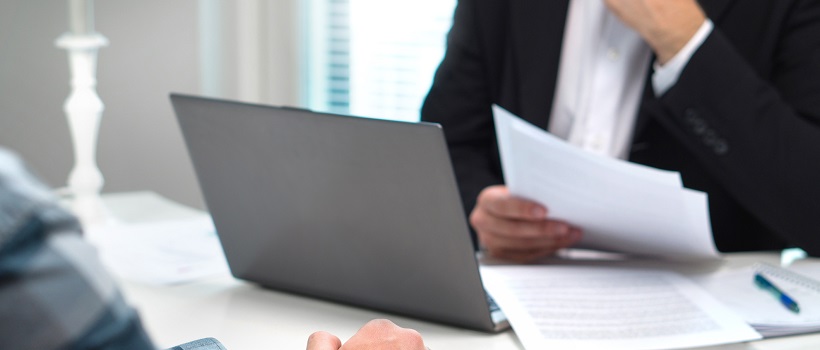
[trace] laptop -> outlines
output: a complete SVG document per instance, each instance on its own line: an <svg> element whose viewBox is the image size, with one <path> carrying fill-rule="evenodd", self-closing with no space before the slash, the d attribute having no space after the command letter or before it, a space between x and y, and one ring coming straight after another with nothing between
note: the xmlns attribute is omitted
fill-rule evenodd
<svg viewBox="0 0 820 350"><path fill-rule="evenodd" d="M500 331L509 327L502 313L493 306L484 290L441 127L437 124L399 122L319 113L293 108L258 105L175 94L170 97L208 207L233 275L264 287L486 332Z"/></svg>

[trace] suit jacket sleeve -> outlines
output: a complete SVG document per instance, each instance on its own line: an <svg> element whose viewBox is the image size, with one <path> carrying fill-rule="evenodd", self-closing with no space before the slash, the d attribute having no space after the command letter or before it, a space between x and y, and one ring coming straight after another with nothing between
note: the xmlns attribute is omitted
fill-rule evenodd
<svg viewBox="0 0 820 350"><path fill-rule="evenodd" d="M739 52L733 44L739 36L738 32L726 32L717 27L690 60L676 84L659 100L666 112L655 116L659 122L693 153L717 181L749 211L782 237L813 255L820 255L820 185L817 181L820 177L820 1L795 1L786 12L768 14L782 20L761 30L764 35L777 35L776 40L759 40L760 43L777 43L769 47L744 46L744 52ZM749 52L748 47L755 47L756 52Z"/></svg>
<svg viewBox="0 0 820 350"><path fill-rule="evenodd" d="M475 204L476 197L484 187L503 182L497 159L497 149L491 112L491 88L487 60L492 60L495 52L482 52L482 48L479 27L476 19L478 10L473 1L460 1L456 8L454 20L447 42L447 52L434 78L434 82L422 108L422 120L439 123L445 126L444 130L458 183L465 211L469 213ZM493 10L485 7L480 10Z"/></svg>

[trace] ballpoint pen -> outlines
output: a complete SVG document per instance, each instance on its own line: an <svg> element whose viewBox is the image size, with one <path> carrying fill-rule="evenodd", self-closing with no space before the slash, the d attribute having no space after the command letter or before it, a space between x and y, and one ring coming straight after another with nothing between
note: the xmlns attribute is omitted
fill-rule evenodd
<svg viewBox="0 0 820 350"><path fill-rule="evenodd" d="M799 313L799 307L796 301L787 295L767 279L760 273L756 273L754 277L754 281L757 286L768 291L779 300L779 302L789 310L795 313Z"/></svg>

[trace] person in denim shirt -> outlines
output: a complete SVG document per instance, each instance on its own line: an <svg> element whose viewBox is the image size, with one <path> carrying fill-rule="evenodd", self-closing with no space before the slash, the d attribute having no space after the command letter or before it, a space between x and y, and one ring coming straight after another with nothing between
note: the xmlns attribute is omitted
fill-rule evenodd
<svg viewBox="0 0 820 350"><path fill-rule="evenodd" d="M106 272L97 258L93 248L82 239L80 225L75 217L59 206L50 190L34 178L16 156L0 147L0 349L154 349L153 345L142 326L135 310L127 305L113 280ZM420 335L412 330L401 328L386 320L375 320L368 323L344 345L336 336L323 332L315 332L308 340L307 350L370 349L425 349ZM208 338L177 346L173 350L226 350L216 339Z"/></svg>

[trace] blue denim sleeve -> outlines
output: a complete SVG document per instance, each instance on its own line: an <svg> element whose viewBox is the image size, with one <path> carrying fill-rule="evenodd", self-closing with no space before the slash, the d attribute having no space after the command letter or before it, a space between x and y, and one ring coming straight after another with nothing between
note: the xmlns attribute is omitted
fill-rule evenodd
<svg viewBox="0 0 820 350"><path fill-rule="evenodd" d="M80 226L76 219L57 204L50 191L30 174L17 157L0 148L0 349L152 349L153 346L140 323L136 312L125 303L114 282L106 273L97 259L94 249L82 239Z"/></svg>
<svg viewBox="0 0 820 350"><path fill-rule="evenodd" d="M226 350L226 348L217 340L213 338L206 338L202 339L183 344L169 349L167 350Z"/></svg>

